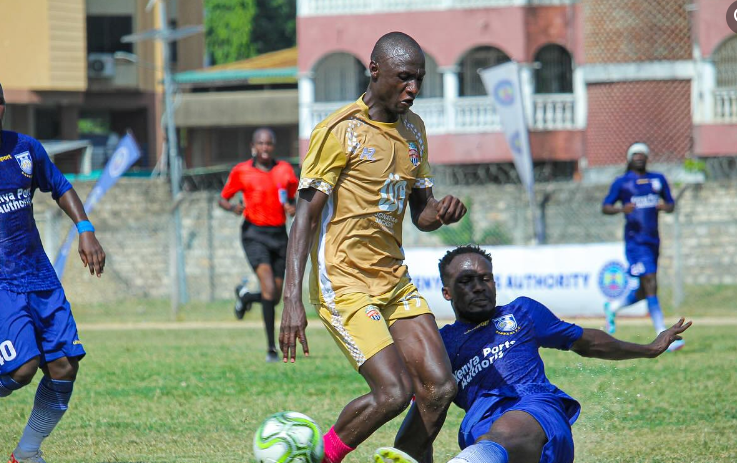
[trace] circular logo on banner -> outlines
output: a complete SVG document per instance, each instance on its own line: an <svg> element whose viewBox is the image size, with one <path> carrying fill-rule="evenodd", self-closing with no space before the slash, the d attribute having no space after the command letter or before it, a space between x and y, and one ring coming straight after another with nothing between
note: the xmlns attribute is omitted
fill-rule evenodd
<svg viewBox="0 0 737 463"><path fill-rule="evenodd" d="M628 278L625 266L616 261L610 261L603 266L598 279L599 287L604 295L610 299L616 299L622 296L626 291L628 287Z"/></svg>
<svg viewBox="0 0 737 463"><path fill-rule="evenodd" d="M510 80L504 79L497 83L494 89L494 96L497 102L502 105L507 106L511 105L514 101L515 97L513 84Z"/></svg>
<svg viewBox="0 0 737 463"><path fill-rule="evenodd" d="M519 131L513 133L511 137L509 139L509 144L513 152L519 154L522 152L522 144L520 135Z"/></svg>
<svg viewBox="0 0 737 463"><path fill-rule="evenodd" d="M126 147L122 147L116 151L111 162L109 172L112 177L118 177L123 173L125 169L125 165L128 159L128 150Z"/></svg>
<svg viewBox="0 0 737 463"><path fill-rule="evenodd" d="M737 2L733 2L728 8L726 15L727 24L733 32L737 33Z"/></svg>

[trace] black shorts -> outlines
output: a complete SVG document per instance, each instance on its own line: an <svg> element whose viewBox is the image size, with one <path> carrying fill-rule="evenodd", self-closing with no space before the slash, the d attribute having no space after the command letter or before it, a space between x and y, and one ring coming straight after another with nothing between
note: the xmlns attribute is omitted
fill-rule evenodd
<svg viewBox="0 0 737 463"><path fill-rule="evenodd" d="M259 264L267 264L271 266L275 278L284 278L285 273L286 253L288 238L285 226L276 227L266 226L256 226L244 220L242 227L241 236L243 248L247 258L255 272Z"/></svg>

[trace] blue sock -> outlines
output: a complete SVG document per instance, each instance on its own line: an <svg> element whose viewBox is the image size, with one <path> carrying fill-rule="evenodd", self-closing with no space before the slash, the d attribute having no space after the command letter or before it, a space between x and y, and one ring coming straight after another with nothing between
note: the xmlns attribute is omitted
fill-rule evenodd
<svg viewBox="0 0 737 463"><path fill-rule="evenodd" d="M0 397L5 397L9 396L12 392L21 388L22 386L11 378L9 375L0 375Z"/></svg>
<svg viewBox="0 0 737 463"><path fill-rule="evenodd" d="M632 305L633 304L637 302L638 302L637 293L639 289L638 287L638 289L634 289L630 291L624 300L624 306Z"/></svg>
<svg viewBox="0 0 737 463"><path fill-rule="evenodd" d="M508 454L504 447L497 443L492 441L485 440L477 442L473 445L466 447L464 450L447 463L508 463Z"/></svg>
<svg viewBox="0 0 737 463"><path fill-rule="evenodd" d="M648 310L656 331L659 333L665 329L664 319L660 305L657 296L648 296L647 298Z"/></svg>
<svg viewBox="0 0 737 463"><path fill-rule="evenodd" d="M37 454L43 440L50 434L66 412L73 389L73 381L54 380L44 376L38 386L33 409L27 425L19 442L16 456L27 457Z"/></svg>

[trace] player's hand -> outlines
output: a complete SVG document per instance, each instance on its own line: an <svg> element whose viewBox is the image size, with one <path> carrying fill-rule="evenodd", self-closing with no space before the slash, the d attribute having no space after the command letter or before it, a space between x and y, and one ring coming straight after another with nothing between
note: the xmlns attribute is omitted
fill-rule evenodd
<svg viewBox="0 0 737 463"><path fill-rule="evenodd" d="M85 267L89 269L91 275L101 276L104 270L106 256L104 251L93 232L84 232L79 235L79 242L78 251L81 259Z"/></svg>
<svg viewBox="0 0 737 463"><path fill-rule="evenodd" d="M280 329L279 338L280 347L283 354L283 362L286 363L290 360L293 364L296 360L296 341L299 340L305 356L309 356L309 349L305 331L308 323L306 317L305 309L300 298L296 300L285 299Z"/></svg>
<svg viewBox="0 0 737 463"><path fill-rule="evenodd" d="M687 330L692 325L692 321L684 323L686 319L682 318L670 328L660 333L657 338L650 344L654 351L653 357L656 357L665 352L672 343L677 340L681 340L683 338L679 335Z"/></svg>
<svg viewBox="0 0 737 463"><path fill-rule="evenodd" d="M245 209L245 207L241 204L236 204L231 208L231 212L235 213L234 214L239 216L242 215Z"/></svg>
<svg viewBox="0 0 737 463"><path fill-rule="evenodd" d="M292 217L295 215L296 211L296 205L294 204L286 203L284 206L285 213Z"/></svg>
<svg viewBox="0 0 737 463"><path fill-rule="evenodd" d="M635 204L631 203L627 203L622 207L622 211L624 214L628 214L632 213L635 209Z"/></svg>
<svg viewBox="0 0 737 463"><path fill-rule="evenodd" d="M446 225L458 222L467 212L465 205L457 198L449 195L438 201L437 210L437 218L442 224Z"/></svg>

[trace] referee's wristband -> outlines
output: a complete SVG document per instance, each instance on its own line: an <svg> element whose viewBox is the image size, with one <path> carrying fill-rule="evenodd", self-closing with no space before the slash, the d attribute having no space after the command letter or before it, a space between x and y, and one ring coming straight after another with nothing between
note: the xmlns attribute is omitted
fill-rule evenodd
<svg viewBox="0 0 737 463"><path fill-rule="evenodd" d="M95 232L95 228L94 227L90 221L84 220L86 221L81 221L76 224L76 227L79 234L86 232Z"/></svg>

